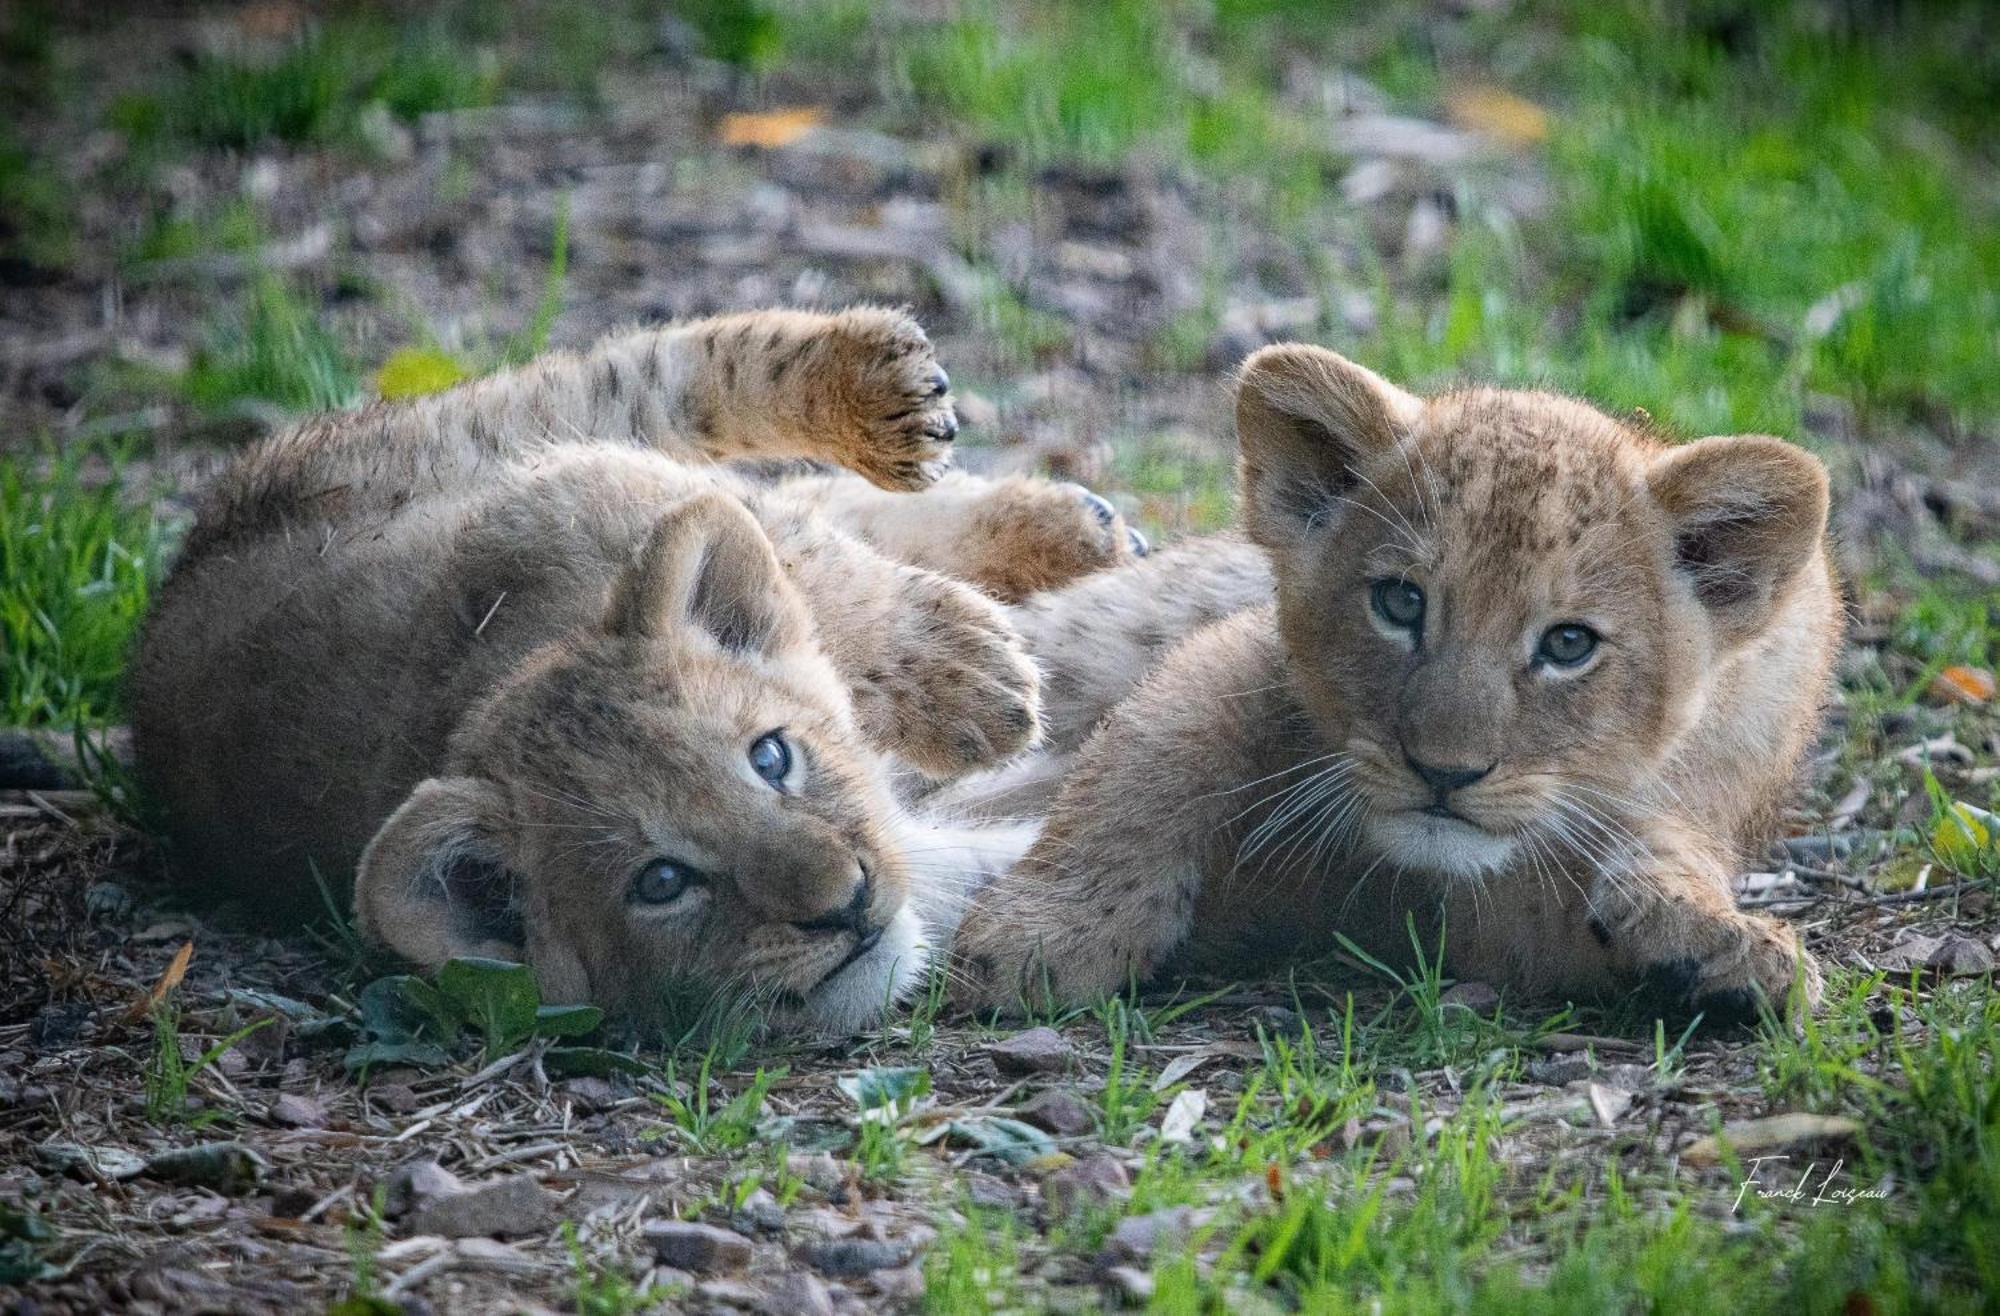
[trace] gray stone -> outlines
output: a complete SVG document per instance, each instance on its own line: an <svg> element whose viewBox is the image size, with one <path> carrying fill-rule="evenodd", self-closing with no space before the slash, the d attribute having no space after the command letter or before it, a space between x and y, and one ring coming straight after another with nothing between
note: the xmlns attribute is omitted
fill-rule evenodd
<svg viewBox="0 0 2000 1316"><path fill-rule="evenodd" d="M644 1240L652 1250L657 1261L664 1265L697 1274L710 1274L741 1271L748 1267L752 1254L751 1239L731 1230L694 1221L656 1220L647 1223L643 1229Z"/></svg>
<svg viewBox="0 0 2000 1316"><path fill-rule="evenodd" d="M280 1126L303 1129L323 1129L328 1121L328 1112L320 1102L303 1094L283 1093L273 1102L268 1112L269 1119Z"/></svg>
<svg viewBox="0 0 2000 1316"><path fill-rule="evenodd" d="M1130 1266L1119 1265L1109 1268L1106 1277L1126 1305L1143 1306L1150 1302L1154 1294L1155 1287L1153 1279L1145 1270Z"/></svg>
<svg viewBox="0 0 2000 1316"><path fill-rule="evenodd" d="M1090 1133L1096 1126L1096 1112L1071 1088L1058 1087L1043 1090L1017 1110L1017 1115L1022 1121L1059 1137L1078 1137Z"/></svg>
<svg viewBox="0 0 2000 1316"><path fill-rule="evenodd" d="M596 1112L610 1108L623 1097L620 1089L606 1079L595 1076L581 1076L564 1080L556 1085L556 1090L583 1112Z"/></svg>
<svg viewBox="0 0 2000 1316"><path fill-rule="evenodd" d="M413 1088L406 1083L378 1081L370 1084L366 1090L368 1098L375 1104L392 1113L399 1114L409 1114L424 1104Z"/></svg>
<svg viewBox="0 0 2000 1316"><path fill-rule="evenodd" d="M467 1189L459 1178L433 1161L426 1160L404 1164L393 1171L386 1186L384 1208L385 1214L391 1218L399 1217L435 1201L462 1193Z"/></svg>
<svg viewBox="0 0 2000 1316"><path fill-rule="evenodd" d="M557 1200L530 1175L521 1174L484 1182L413 1208L406 1222L409 1232L455 1238L519 1236L544 1232L555 1222Z"/></svg>
<svg viewBox="0 0 2000 1316"><path fill-rule="evenodd" d="M799 1250L799 1256L821 1273L838 1278L851 1278L902 1266L909 1262L912 1250L906 1245L859 1237L849 1237L807 1244Z"/></svg>
<svg viewBox="0 0 2000 1316"><path fill-rule="evenodd" d="M874 1274L873 1285L877 1294L887 1303L900 1304L914 1304L924 1297L925 1283L922 1269L914 1264L898 1267L880 1270Z"/></svg>
<svg viewBox="0 0 2000 1316"><path fill-rule="evenodd" d="M783 1276L758 1302L757 1310L765 1316L832 1316L835 1310L832 1297L826 1285L810 1272L798 1271Z"/></svg>
<svg viewBox="0 0 2000 1316"><path fill-rule="evenodd" d="M1212 1214L1187 1206L1180 1206L1122 1219L1106 1239L1101 1256L1104 1263L1110 1266L1147 1263L1156 1249L1181 1247Z"/></svg>
<svg viewBox="0 0 2000 1316"><path fill-rule="evenodd" d="M1593 1067L1588 1055L1572 1054L1557 1056L1531 1062L1527 1069L1527 1076L1531 1081L1549 1086L1560 1087L1572 1082L1588 1078L1592 1075Z"/></svg>
<svg viewBox="0 0 2000 1316"><path fill-rule="evenodd" d="M1125 1196L1130 1190L1129 1176L1121 1163L1108 1155L1094 1155L1079 1160L1050 1174L1042 1185L1043 1200L1052 1216L1068 1216L1087 1206L1099 1205Z"/></svg>
<svg viewBox="0 0 2000 1316"><path fill-rule="evenodd" d="M1038 1026L988 1046L987 1051L999 1073L1011 1075L1022 1075L1063 1071L1069 1067L1074 1058L1074 1048L1052 1028Z"/></svg>

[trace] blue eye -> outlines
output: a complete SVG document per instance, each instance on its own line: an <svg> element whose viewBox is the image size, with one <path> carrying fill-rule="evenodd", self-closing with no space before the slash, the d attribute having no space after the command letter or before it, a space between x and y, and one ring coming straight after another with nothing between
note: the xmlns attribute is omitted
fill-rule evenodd
<svg viewBox="0 0 2000 1316"><path fill-rule="evenodd" d="M1547 663L1563 667L1576 667L1592 656L1601 638L1588 627L1577 624L1559 624L1548 629L1541 638L1536 656Z"/></svg>
<svg viewBox="0 0 2000 1316"><path fill-rule="evenodd" d="M781 732L773 731L755 741L749 751L749 761L754 773L774 787L780 787L790 772L793 764L792 752Z"/></svg>
<svg viewBox="0 0 2000 1316"><path fill-rule="evenodd" d="M1426 599L1422 588L1408 581L1399 579L1380 579L1371 583L1371 599L1374 609L1383 620L1393 626L1416 634L1420 633L1426 610Z"/></svg>
<svg viewBox="0 0 2000 1316"><path fill-rule="evenodd" d="M663 905L673 902L701 880L700 874L688 866L666 859L649 861L634 876L630 898L638 904Z"/></svg>

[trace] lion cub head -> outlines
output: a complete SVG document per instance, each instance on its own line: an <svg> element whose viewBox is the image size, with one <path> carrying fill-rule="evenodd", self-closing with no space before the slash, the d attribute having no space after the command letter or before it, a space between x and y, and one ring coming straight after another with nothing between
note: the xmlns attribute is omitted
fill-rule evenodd
<svg viewBox="0 0 2000 1316"><path fill-rule="evenodd" d="M1445 878L1474 879L1531 856L1537 836L1601 850L1644 800L1730 655L1762 634L1802 569L1821 551L1828 501L1826 474L1814 457L1773 437L1717 437L1672 447L1577 401L1547 393L1470 389L1423 400L1322 348L1281 344L1251 356L1239 377L1238 418L1245 520L1275 562L1281 630L1297 685L1330 749L1345 753L1357 819L1371 848L1399 866Z"/></svg>
<svg viewBox="0 0 2000 1316"><path fill-rule="evenodd" d="M734 501L710 494L671 509L615 584L599 627L538 648L455 732L445 774L421 782L379 830L358 865L356 904L363 931L427 967L458 955L489 955L529 962L550 1001L597 1003L642 1019L656 1013L669 984L748 991L808 1027L851 1031L878 1013L922 971L928 953L907 900L907 877L887 829L894 812L877 761L860 741L842 683L816 645L808 616L758 524Z"/></svg>

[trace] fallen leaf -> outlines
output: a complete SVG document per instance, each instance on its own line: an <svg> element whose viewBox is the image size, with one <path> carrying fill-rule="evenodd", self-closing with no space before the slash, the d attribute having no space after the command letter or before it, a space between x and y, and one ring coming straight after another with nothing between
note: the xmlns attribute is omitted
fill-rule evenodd
<svg viewBox="0 0 2000 1316"><path fill-rule="evenodd" d="M825 110L815 107L789 107L765 112L739 112L724 115L719 128L719 141L727 146L752 146L767 149L774 149L786 146L826 120Z"/></svg>
<svg viewBox="0 0 2000 1316"><path fill-rule="evenodd" d="M135 1024L145 1019L163 1002L168 993L181 983L189 966L194 947L191 940L184 942L150 990L134 1002L123 1019L128 1024Z"/></svg>
<svg viewBox="0 0 2000 1316"><path fill-rule="evenodd" d="M1681 1152L1682 1161L1695 1165L1717 1165L1726 1146L1740 1158L1802 1152L1833 1144L1851 1142L1860 1134L1861 1126L1853 1119L1802 1112L1793 1112L1728 1124L1719 1135L1703 1136Z"/></svg>
<svg viewBox="0 0 2000 1316"><path fill-rule="evenodd" d="M1000 1116L978 1115L949 1121L945 1128L946 1135L955 1145L970 1146L976 1154L991 1156L1017 1168L1056 1151L1055 1143L1043 1131L1021 1121Z"/></svg>
<svg viewBox="0 0 2000 1316"><path fill-rule="evenodd" d="M2000 819L1992 813L1961 801L1952 803L1939 819L1931 839L1933 851L1953 872L1973 876L1978 870L1982 855L1993 845L1995 832L2000 830Z"/></svg>
<svg viewBox="0 0 2000 1316"><path fill-rule="evenodd" d="M1591 1082L1586 1085L1586 1093L1592 1112L1599 1127L1611 1129L1633 1104L1634 1098L1632 1093L1623 1089Z"/></svg>
<svg viewBox="0 0 2000 1316"><path fill-rule="evenodd" d="M1981 668L1953 664L1942 669L1931 682L1929 692L1933 699L1976 706L1992 701L1996 692L1996 679L1994 673Z"/></svg>
<svg viewBox="0 0 2000 1316"><path fill-rule="evenodd" d="M377 373L376 389L384 400L395 400L420 396L445 390L467 378L470 373L462 363L448 353L432 348L413 347L397 350L385 360Z"/></svg>
<svg viewBox="0 0 2000 1316"><path fill-rule="evenodd" d="M1179 1056L1167 1064L1150 1085L1153 1092L1163 1092L1185 1078L1197 1068L1214 1057L1209 1052L1196 1052Z"/></svg>
<svg viewBox="0 0 2000 1316"><path fill-rule="evenodd" d="M1484 86L1468 88L1451 95L1447 107L1450 118L1461 127L1468 128L1513 148L1525 148L1542 142L1549 134L1549 116L1540 106L1502 88Z"/></svg>
<svg viewBox="0 0 2000 1316"><path fill-rule="evenodd" d="M1194 1131L1206 1111L1207 1101L1205 1089L1192 1088L1183 1091L1174 1097L1162 1118L1159 1136L1162 1142L1186 1144L1192 1141Z"/></svg>

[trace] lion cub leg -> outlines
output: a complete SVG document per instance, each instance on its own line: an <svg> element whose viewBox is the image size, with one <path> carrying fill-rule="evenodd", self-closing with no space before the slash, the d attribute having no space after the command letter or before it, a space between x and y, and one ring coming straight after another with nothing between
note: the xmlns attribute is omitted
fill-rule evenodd
<svg viewBox="0 0 2000 1316"><path fill-rule="evenodd" d="M1754 1022L1762 1002L1783 1013L1795 981L1802 984L1806 1009L1818 1005L1823 987L1821 972L1794 932L1779 921L1737 908L1732 892L1726 860L1701 838L1666 823L1645 839L1645 852L1623 861L1615 859L1599 864L1587 890L1587 925L1619 977L1672 1005L1702 1013L1712 1024Z"/></svg>
<svg viewBox="0 0 2000 1316"><path fill-rule="evenodd" d="M685 350L697 366L687 378L679 408L709 458L804 457L838 464L887 489L910 490L928 487L950 467L958 422L949 398L949 379L917 321L902 312L862 307L831 314L790 311L767 311L719 317L666 333L685 336Z"/></svg>
<svg viewBox="0 0 2000 1316"><path fill-rule="evenodd" d="M788 480L786 487L814 500L830 519L891 556L971 583L1004 602L1016 602L1031 594L1057 588L1087 574L1144 556L1150 549L1145 537L1127 524L1109 501L1079 485L1026 477L992 479L956 472L944 477L918 500L903 498L839 475Z"/></svg>
<svg viewBox="0 0 2000 1316"><path fill-rule="evenodd" d="M1215 624L1191 637L1124 702L1077 754L1040 837L1020 863L977 895L954 940L954 1001L975 1011L1085 1002L1115 993L1156 973L1190 940L1204 887L1231 879L1236 842L1232 823L1266 794L1283 788L1285 772L1303 757L1290 737L1269 731L1278 721L1266 717L1283 684L1282 661L1268 607ZM1229 894L1234 903L1255 903L1247 886ZM1241 690L1242 717L1221 697Z"/></svg>
<svg viewBox="0 0 2000 1316"><path fill-rule="evenodd" d="M1002 760L1032 745L1040 726L1039 675L1000 605L966 584L891 559L823 522L811 509L780 494L752 495L752 504L787 571L813 609L815 627L826 654L847 681L861 727L873 742L931 777L952 777Z"/></svg>

